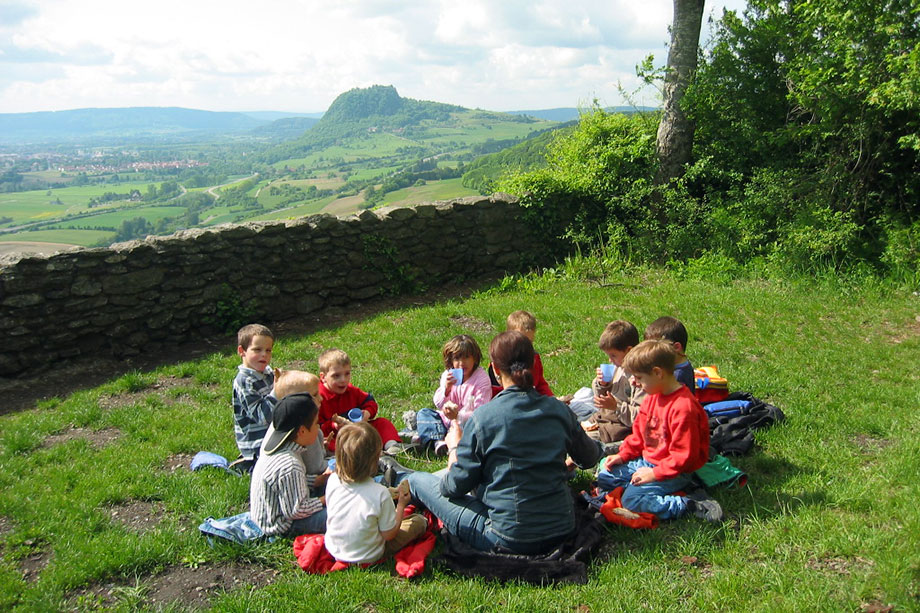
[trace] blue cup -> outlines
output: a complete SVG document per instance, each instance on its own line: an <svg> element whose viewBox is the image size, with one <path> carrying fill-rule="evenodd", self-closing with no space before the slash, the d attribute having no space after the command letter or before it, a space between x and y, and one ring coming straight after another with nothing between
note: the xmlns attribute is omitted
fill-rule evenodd
<svg viewBox="0 0 920 613"><path fill-rule="evenodd" d="M363 411L359 408L353 408L348 411L348 418L353 422L357 423L362 421L363 417Z"/></svg>
<svg viewBox="0 0 920 613"><path fill-rule="evenodd" d="M602 373L602 377L604 382L610 382L614 375L616 367L615 364L609 362L600 364L600 368Z"/></svg>
<svg viewBox="0 0 920 613"><path fill-rule="evenodd" d="M462 368L453 368L448 371L452 373L455 380L455 384L458 385L462 384L463 378L464 373Z"/></svg>

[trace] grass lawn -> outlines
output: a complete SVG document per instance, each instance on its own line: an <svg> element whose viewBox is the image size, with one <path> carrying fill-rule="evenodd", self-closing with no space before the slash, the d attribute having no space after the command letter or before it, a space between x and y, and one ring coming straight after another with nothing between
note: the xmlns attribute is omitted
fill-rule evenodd
<svg viewBox="0 0 920 613"><path fill-rule="evenodd" d="M40 403L32 409L0 418L0 610L39 610L162 607L166 602L153 600L159 577L231 568L274 573L270 581L213 595L209 604L221 611L543 611L684 610L849 611L920 610L920 517L917 473L920 457L920 297L906 292L815 283L762 280L721 281L653 269L609 269L602 277L578 262L544 277L509 278L464 300L410 306L309 333L276 339L274 365L314 370L319 351L336 345L351 353L354 382L377 397L383 414L399 422L401 411L429 406L441 367L440 346L455 333L471 333L485 350L509 312L522 307L536 314L539 324L536 341L550 383L559 395L587 385L603 355L595 344L605 323L628 318L640 328L664 313L679 317L689 329L688 355L696 365L717 365L734 390L748 390L785 410L788 422L758 434L754 452L734 462L751 476L747 488L714 490L728 517L720 526L689 519L669 522L650 532L610 527L606 544L590 569L589 585L547 588L465 579L431 564L422 577L409 583L393 575L393 563L313 577L294 567L290 539L253 547L209 546L196 527L206 516L226 517L247 510L248 480L216 471L189 472L186 461L200 449L235 458L229 395L238 360L233 346L200 360L122 376L100 387ZM137 506L152 509L143 527L123 520ZM441 463L415 460L414 468L433 470ZM188 599L198 592L193 588L174 596Z"/></svg>

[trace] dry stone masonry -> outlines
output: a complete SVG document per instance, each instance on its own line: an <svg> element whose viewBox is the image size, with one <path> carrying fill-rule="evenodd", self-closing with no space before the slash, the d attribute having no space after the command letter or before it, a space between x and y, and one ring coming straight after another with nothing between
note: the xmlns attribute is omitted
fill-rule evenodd
<svg viewBox="0 0 920 613"><path fill-rule="evenodd" d="M280 222L260 222L188 230L169 236L115 244L110 247L70 251L47 256L7 256L0 264L0 377L14 377L27 368L88 356L128 357L151 347L190 340L231 327L239 320L272 322L293 318L329 307L342 307L381 296L416 291L488 272L518 272L543 261L542 242L523 218L515 197L498 194L415 206L367 211L345 218L321 215Z"/></svg>

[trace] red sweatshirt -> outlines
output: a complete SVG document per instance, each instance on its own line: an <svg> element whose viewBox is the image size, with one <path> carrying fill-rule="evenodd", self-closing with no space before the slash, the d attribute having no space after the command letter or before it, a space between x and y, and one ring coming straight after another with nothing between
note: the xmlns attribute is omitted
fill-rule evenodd
<svg viewBox="0 0 920 613"><path fill-rule="evenodd" d="M349 383L343 394L337 394L327 389L324 383L320 382L319 390L323 400L319 417L319 421L324 435L330 434L334 430L332 417L337 414L347 418L348 411L353 408L358 408L369 411L371 420L377 416L378 405L372 395Z"/></svg>
<svg viewBox="0 0 920 613"><path fill-rule="evenodd" d="M708 418L703 408L686 386L681 385L678 390L669 394L651 394L645 397L633 424L633 431L622 443L618 454L626 463L641 456L648 462L655 465L653 471L656 479L660 481L674 478L679 475L693 472L707 463L709 454L709 433Z"/></svg>

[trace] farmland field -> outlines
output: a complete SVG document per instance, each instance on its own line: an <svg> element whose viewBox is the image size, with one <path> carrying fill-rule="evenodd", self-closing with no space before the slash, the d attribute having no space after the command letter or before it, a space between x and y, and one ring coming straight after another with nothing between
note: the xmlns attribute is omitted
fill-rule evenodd
<svg viewBox="0 0 920 613"><path fill-rule="evenodd" d="M473 195L477 195L478 191L463 187L459 178L431 182L418 186L414 186L390 192L384 196L382 205L392 205L396 204L406 206L438 200L443 200Z"/></svg>
<svg viewBox="0 0 920 613"><path fill-rule="evenodd" d="M0 235L0 244L19 242L42 242L81 246L91 246L103 240L113 240L115 232L92 230L64 229L58 230L40 230L29 232L23 232Z"/></svg>
<svg viewBox="0 0 920 613"><path fill-rule="evenodd" d="M12 225L46 220L87 210L90 198L100 198L105 192L129 193L133 190L145 191L150 182L133 182L114 185L90 185L7 193L0 194L0 217L9 217L13 219Z"/></svg>

